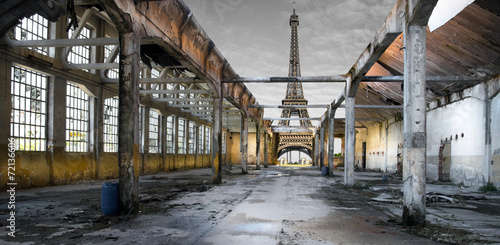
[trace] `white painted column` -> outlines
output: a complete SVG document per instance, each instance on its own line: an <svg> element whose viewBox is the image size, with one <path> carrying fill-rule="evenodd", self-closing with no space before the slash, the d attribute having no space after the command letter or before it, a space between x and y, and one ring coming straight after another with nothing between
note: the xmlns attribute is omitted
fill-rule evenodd
<svg viewBox="0 0 500 245"><path fill-rule="evenodd" d="M344 172L344 184L347 186L352 186L354 183L354 174L355 152L355 97L346 97L345 102L346 109L345 110L345 149Z"/></svg>

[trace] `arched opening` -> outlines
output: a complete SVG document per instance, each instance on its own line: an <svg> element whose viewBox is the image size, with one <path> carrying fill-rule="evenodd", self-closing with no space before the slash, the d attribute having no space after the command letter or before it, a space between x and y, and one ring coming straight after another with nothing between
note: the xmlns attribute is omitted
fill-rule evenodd
<svg viewBox="0 0 500 245"><path fill-rule="evenodd" d="M312 164L312 156L310 150L306 148L302 147L287 147L278 152L278 157L280 164L281 165L288 164L307 165Z"/></svg>

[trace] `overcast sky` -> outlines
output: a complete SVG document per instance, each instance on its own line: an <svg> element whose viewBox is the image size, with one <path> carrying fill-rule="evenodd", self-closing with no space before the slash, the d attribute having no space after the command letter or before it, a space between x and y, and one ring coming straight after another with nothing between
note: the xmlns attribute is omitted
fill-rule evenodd
<svg viewBox="0 0 500 245"><path fill-rule="evenodd" d="M299 44L302 76L326 76L346 74L374 36L395 4L397 0L184 0L193 12L195 17L239 76L287 76L289 59L291 30L289 24L289 19L293 9L293 2L296 1L296 12L299 16ZM279 105L286 94L286 84L255 84L246 84L261 105ZM305 98L312 104L329 104L338 96L344 85L332 85L322 84L303 84ZM265 109L265 117L280 117L281 109ZM325 109L309 109L310 117L318 117L325 113ZM344 117L341 112L335 117Z"/></svg>

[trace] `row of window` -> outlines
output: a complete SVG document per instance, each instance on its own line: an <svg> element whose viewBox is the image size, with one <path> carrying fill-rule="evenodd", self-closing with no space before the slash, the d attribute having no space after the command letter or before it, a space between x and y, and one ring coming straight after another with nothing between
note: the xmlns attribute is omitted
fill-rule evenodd
<svg viewBox="0 0 500 245"><path fill-rule="evenodd" d="M46 131L47 85L48 77L43 74L14 65L11 69L11 92L12 104L10 136L16 139L17 150L24 151L44 151L46 147ZM173 115L166 118L166 132L162 132L161 123L162 118L156 110L149 109L149 149L149 153L160 153L162 149L160 135L166 133L166 153L174 153L174 139L177 139L178 154L210 154L210 127L201 125L197 128L196 124L181 117L176 120ZM66 93L66 127L65 131L66 151L71 152L87 152L89 147L90 103L89 96L77 85L67 82ZM103 110L103 152L118 152L118 98L109 98L104 101ZM141 129L143 109L141 106L139 125ZM225 135L223 141L223 153L225 153ZM142 143L142 130L140 136L140 140ZM177 132L175 128L177 122Z"/></svg>
<svg viewBox="0 0 500 245"><path fill-rule="evenodd" d="M12 67L12 99L13 109L12 113L11 134L18 142L18 150L41 151L46 148L45 135L46 82L48 78L42 74L19 67ZM68 83L67 89L66 128L66 150L73 152L86 152L89 146L89 96L76 85ZM210 145L210 127L199 126L198 144L195 143L195 123L189 122L186 126L186 119L179 118L177 132L178 150L180 154L209 153ZM117 134L118 130L118 99L111 98L104 101L103 146L105 152L118 152ZM19 25L14 28L14 35L16 40L41 40L48 39L48 21L42 17L36 14L28 18L24 18ZM160 152L161 146L160 136L162 133L159 126L161 118L155 110L150 110L149 117L149 152L154 153ZM67 62L72 63L90 63L90 46L74 46L67 52ZM174 153L174 131L175 121L173 117L167 117L166 142L167 153ZM104 60L108 62L117 62L118 57L115 45L105 45L104 50ZM68 38L86 39L91 37L91 30L86 27L82 27L77 34L71 29L68 33ZM150 85L152 90L171 89L187 90L184 85L160 84L162 85ZM106 71L106 77L114 79L118 78L118 69L111 69ZM154 68L151 72L150 77L157 78L161 76L161 72ZM195 98L190 94L179 94L177 98ZM47 55L47 48L34 48L38 52ZM151 98L159 98L159 94L153 94ZM140 128L142 128L142 116L139 121ZM225 154L225 139L223 139L224 145L223 150ZM142 133L140 129L140 137L142 140ZM142 115L143 107L139 110ZM195 104L192 100L189 104ZM190 133L186 136L186 130ZM174 95L164 95L170 97Z"/></svg>

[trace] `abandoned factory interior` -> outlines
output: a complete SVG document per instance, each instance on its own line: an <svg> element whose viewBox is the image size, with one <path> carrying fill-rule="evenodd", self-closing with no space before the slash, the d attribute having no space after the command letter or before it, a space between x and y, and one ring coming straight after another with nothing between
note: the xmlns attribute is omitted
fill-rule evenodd
<svg viewBox="0 0 500 245"><path fill-rule="evenodd" d="M333 1L277 0L270 1L216 0L16 0L0 2L0 186L0 244L455 244L500 244L500 90L500 2L491 0L337 0Z"/></svg>

